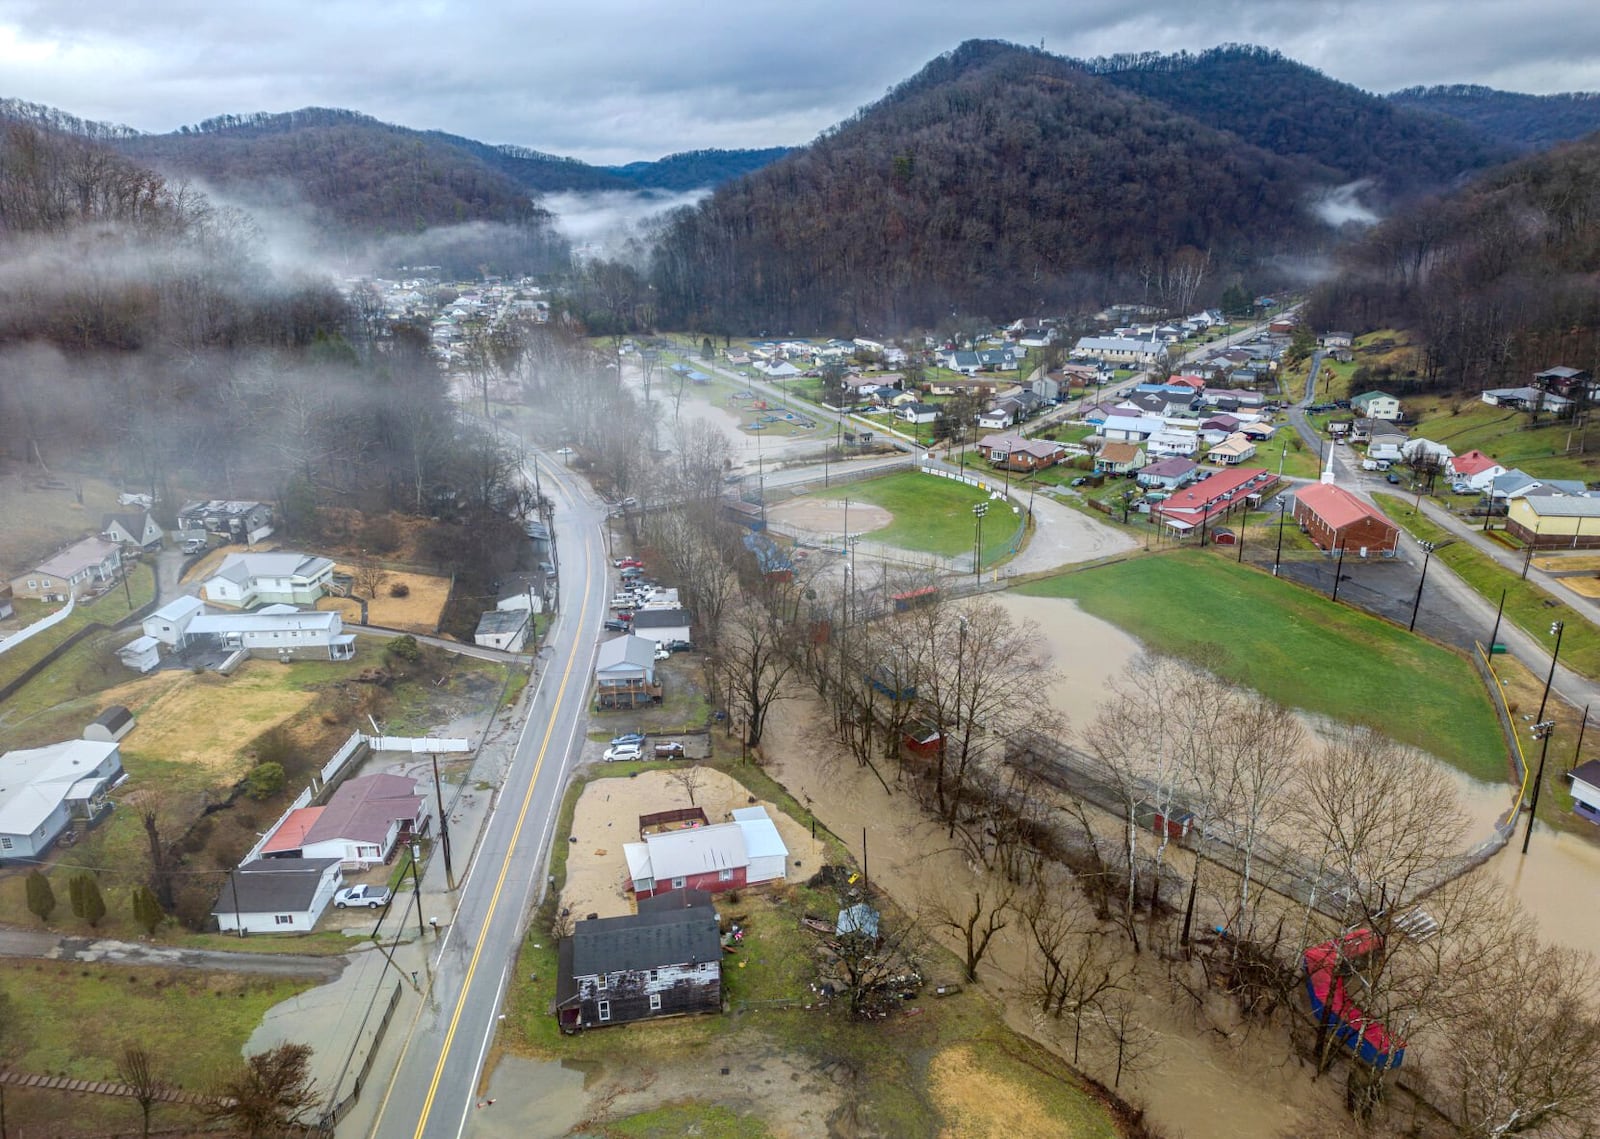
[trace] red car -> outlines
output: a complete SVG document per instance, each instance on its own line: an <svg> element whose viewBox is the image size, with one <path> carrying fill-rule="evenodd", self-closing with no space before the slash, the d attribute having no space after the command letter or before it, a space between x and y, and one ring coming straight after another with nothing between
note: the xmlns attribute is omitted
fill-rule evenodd
<svg viewBox="0 0 1600 1139"><path fill-rule="evenodd" d="M615 613L615 619L626 624L631 624L634 616L633 612L624 610Z"/></svg>
<svg viewBox="0 0 1600 1139"><path fill-rule="evenodd" d="M644 563L639 559L630 557L626 557L618 560L613 564L620 569L635 568L643 568Z"/></svg>

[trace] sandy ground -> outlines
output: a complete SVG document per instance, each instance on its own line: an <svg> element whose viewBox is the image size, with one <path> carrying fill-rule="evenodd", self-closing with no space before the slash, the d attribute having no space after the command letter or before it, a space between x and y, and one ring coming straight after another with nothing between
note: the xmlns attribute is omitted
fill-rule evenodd
<svg viewBox="0 0 1600 1139"><path fill-rule="evenodd" d="M1560 579L1560 584L1580 596L1591 598L1600 598L1600 579L1577 577L1569 577Z"/></svg>
<svg viewBox="0 0 1600 1139"><path fill-rule="evenodd" d="M1548 572L1589 571L1600 572L1600 555L1588 554L1567 554L1565 555L1540 555L1533 559L1533 566Z"/></svg>
<svg viewBox="0 0 1600 1139"><path fill-rule="evenodd" d="M1026 1087L980 1066L970 1048L948 1048L934 1058L930 1066L933 1097L946 1119L951 1121L945 1134L972 1139L1052 1139L1060 1135L1060 1124Z"/></svg>
<svg viewBox="0 0 1600 1139"><path fill-rule="evenodd" d="M768 508L768 517L814 532L844 534L847 521L850 534L863 534L887 527L894 520L891 512L879 506L853 501L846 509L843 500L823 500L804 497Z"/></svg>
<svg viewBox="0 0 1600 1139"><path fill-rule="evenodd" d="M450 592L450 581L446 578L409 572L388 571L378 590L378 597L368 602L368 619L371 624L431 635L436 631ZM326 597L319 600L317 608L337 610L347 624L359 624L361 611L359 602L350 598ZM396 598L390 595L390 588L397 584L405 584L410 590L408 597ZM336 563L336 572L353 573L353 567Z"/></svg>
<svg viewBox="0 0 1600 1139"><path fill-rule="evenodd" d="M231 676L186 674L183 682L166 690L141 712L137 726L122 740L123 750L163 760L192 764L227 773L241 767L239 752L248 742L270 728L298 716L317 697L314 692L296 691L283 684L280 670L292 667L272 661L248 660Z"/></svg>
<svg viewBox="0 0 1600 1139"><path fill-rule="evenodd" d="M562 904L580 917L594 912L605 918L634 912L622 844L639 841L637 820L643 814L691 806L686 791L667 771L651 771L630 779L600 779L590 783L576 806ZM730 810L751 805L747 789L722 773L701 767L701 781L695 792L695 801L712 823L726 821ZM808 877L822 865L822 846L812 841L809 832L776 807L764 803L789 851L788 871L791 876Z"/></svg>

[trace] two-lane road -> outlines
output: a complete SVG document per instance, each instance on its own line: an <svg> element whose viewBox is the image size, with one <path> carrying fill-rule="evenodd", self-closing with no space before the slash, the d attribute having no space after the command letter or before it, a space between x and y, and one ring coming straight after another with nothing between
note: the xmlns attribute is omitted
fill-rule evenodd
<svg viewBox="0 0 1600 1139"><path fill-rule="evenodd" d="M525 917L542 884L546 855L566 779L585 722L597 634L605 609L608 568L599 525L603 515L589 501L585 489L557 464L544 461L540 469L544 488L554 503L561 574L560 615L543 654L529 715L472 868L460 889L456 913L432 960L428 998L413 1025L391 1084L379 1108L370 1134L381 1139L459 1136L464 1130L519 943Z"/></svg>

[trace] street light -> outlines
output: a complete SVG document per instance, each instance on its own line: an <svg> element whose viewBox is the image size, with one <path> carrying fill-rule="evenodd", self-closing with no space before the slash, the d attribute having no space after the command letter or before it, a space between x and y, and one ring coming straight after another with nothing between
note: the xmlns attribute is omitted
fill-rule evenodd
<svg viewBox="0 0 1600 1139"><path fill-rule="evenodd" d="M1531 731L1536 739L1541 740L1541 752L1530 803L1528 820L1521 852L1525 856L1528 851L1542 782L1549 739L1555 725L1554 721L1540 721L1532 726Z"/></svg>
<svg viewBox="0 0 1600 1139"><path fill-rule="evenodd" d="M974 504L972 509L975 519L975 553L974 564L975 580L981 583L982 521L988 510L988 503L985 501Z"/></svg>

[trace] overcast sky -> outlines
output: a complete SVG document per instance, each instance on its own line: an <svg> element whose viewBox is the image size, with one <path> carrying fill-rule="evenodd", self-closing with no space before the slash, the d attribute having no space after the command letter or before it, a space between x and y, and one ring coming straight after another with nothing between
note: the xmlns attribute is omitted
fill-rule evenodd
<svg viewBox="0 0 1600 1139"><path fill-rule="evenodd" d="M1592 0L992 0L588 0L530 5L436 0L283 0L248 5L237 0L0 0L0 94L49 104L81 116L162 132L221 113L289 110L314 104L359 110L389 121L606 162L621 162L703 147L749 147L802 144L966 38L1000 38L1074 56L1143 51L1200 50L1226 41L1269 45L1338 79L1378 92L1419 84L1474 83L1534 93L1600 89L1600 19Z"/></svg>

